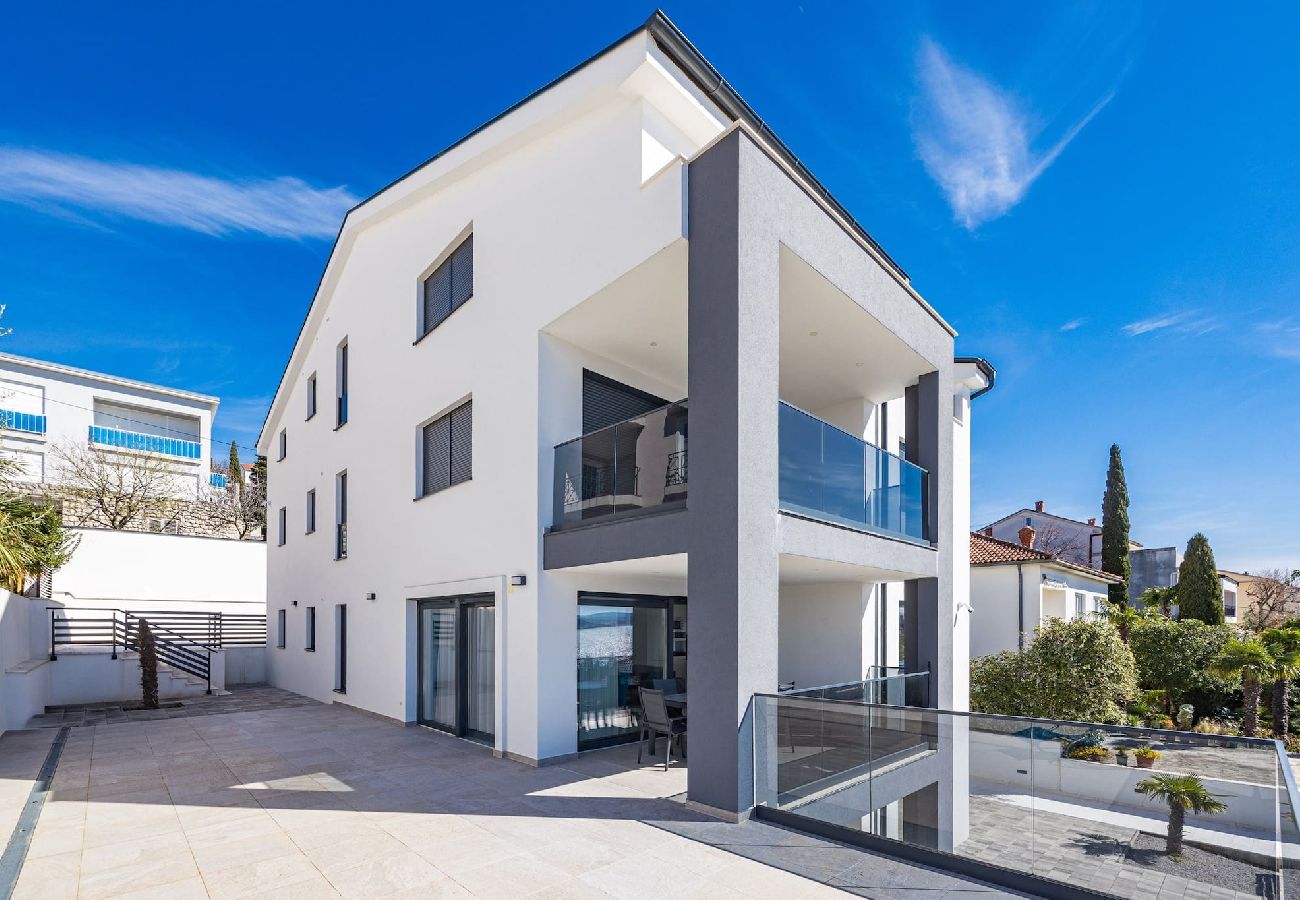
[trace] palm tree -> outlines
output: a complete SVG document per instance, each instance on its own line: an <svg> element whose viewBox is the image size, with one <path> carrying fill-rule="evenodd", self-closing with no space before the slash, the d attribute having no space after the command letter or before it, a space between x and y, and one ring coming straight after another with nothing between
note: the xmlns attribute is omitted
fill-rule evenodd
<svg viewBox="0 0 1300 900"><path fill-rule="evenodd" d="M1105 613L1106 619L1117 628L1121 639L1126 645L1129 641L1129 636L1132 628L1147 617L1144 612L1134 608L1131 604L1108 601Z"/></svg>
<svg viewBox="0 0 1300 900"><path fill-rule="evenodd" d="M1225 811L1228 807L1217 799L1220 795L1211 794L1199 777L1185 775L1154 775L1138 783L1135 787L1135 791L1153 800L1166 800L1169 810L1166 852L1172 856L1181 855L1183 848L1183 835L1185 815L1188 810L1200 814L1211 814Z"/></svg>
<svg viewBox="0 0 1300 900"><path fill-rule="evenodd" d="M1232 639L1225 644L1219 654L1210 664L1211 672L1221 678L1241 681L1243 695L1243 735L1254 738L1258 727L1259 699L1261 681L1272 673L1275 663L1267 647L1258 640L1243 640Z"/></svg>
<svg viewBox="0 0 1300 900"><path fill-rule="evenodd" d="M1289 681L1300 674L1300 630L1285 627L1265 629L1259 633L1258 639L1268 650L1274 659L1272 697L1273 737L1285 739L1289 731Z"/></svg>

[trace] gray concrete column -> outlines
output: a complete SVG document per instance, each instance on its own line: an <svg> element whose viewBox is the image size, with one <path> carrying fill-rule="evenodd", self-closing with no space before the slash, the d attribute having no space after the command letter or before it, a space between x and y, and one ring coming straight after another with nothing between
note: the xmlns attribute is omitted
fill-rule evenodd
<svg viewBox="0 0 1300 900"><path fill-rule="evenodd" d="M758 203L747 198L746 177L760 155L747 136L735 131L691 163L689 171L689 313L690 493L689 497L690 711L688 796L691 801L725 812L745 812L753 803L751 695L777 688L778 640L777 470L779 274L779 244L767 221L757 213Z"/></svg>

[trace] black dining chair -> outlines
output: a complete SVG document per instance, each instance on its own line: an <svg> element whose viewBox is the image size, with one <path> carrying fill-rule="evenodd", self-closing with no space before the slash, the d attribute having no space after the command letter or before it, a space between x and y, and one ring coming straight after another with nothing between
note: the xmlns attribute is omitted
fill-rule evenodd
<svg viewBox="0 0 1300 900"><path fill-rule="evenodd" d="M664 771L671 766L673 744L676 740L680 752L681 746L681 738L687 734L686 718L670 716L662 691L642 689L641 696L645 733L653 743L660 734L666 738ZM638 749L638 764L641 764L644 737Z"/></svg>

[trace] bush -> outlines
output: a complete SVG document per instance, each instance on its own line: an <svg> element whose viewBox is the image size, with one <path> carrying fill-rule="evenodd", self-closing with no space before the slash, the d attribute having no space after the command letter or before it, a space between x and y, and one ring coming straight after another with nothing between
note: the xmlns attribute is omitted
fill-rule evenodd
<svg viewBox="0 0 1300 900"><path fill-rule="evenodd" d="M1136 669L1132 653L1109 622L1093 619L1076 619L1068 621L1053 620L1039 629L1033 642L1021 653L1004 652L972 661L971 668L971 708L988 713L1098 722L1123 722L1122 704L1137 694Z"/></svg>
<svg viewBox="0 0 1300 900"><path fill-rule="evenodd" d="M1208 718L1200 719L1192 729L1194 733L1210 735L1229 736L1237 736L1239 732L1239 725L1231 720Z"/></svg>
<svg viewBox="0 0 1300 900"><path fill-rule="evenodd" d="M1233 697L1233 685L1229 682L1210 673L1211 663L1227 643L1237 635L1235 629L1226 625L1211 626L1195 619L1173 620L1158 618L1135 623L1130 631L1129 644L1136 662L1139 683L1146 691L1162 691L1164 702L1174 707L1189 702L1198 710L1215 710L1227 705ZM1168 705L1159 711L1166 714Z"/></svg>
<svg viewBox="0 0 1300 900"><path fill-rule="evenodd" d="M1103 762L1109 758L1110 752L1107 748L1098 746L1073 746L1068 748L1065 755L1069 758L1086 761L1099 762Z"/></svg>

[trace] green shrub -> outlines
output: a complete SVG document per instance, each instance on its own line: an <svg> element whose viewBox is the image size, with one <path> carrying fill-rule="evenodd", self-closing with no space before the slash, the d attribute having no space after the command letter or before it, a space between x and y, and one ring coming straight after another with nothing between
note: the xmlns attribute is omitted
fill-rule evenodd
<svg viewBox="0 0 1300 900"><path fill-rule="evenodd" d="M1122 705L1137 694L1136 671L1133 655L1110 622L1094 619L1076 619L1068 621L1053 620L1038 630L1034 641L1021 653L1005 652L974 660L971 665L971 708L988 713L1098 722L1117 722L1125 720Z"/></svg>
<svg viewBox="0 0 1300 900"><path fill-rule="evenodd" d="M1139 683L1145 691L1163 691L1160 713L1162 717L1181 704L1190 703L1199 711L1217 710L1231 702L1233 695L1232 682L1211 673L1211 663L1236 634L1234 627L1223 625L1213 626L1194 619L1174 620L1155 618L1136 623L1130 631L1129 644L1136 662Z"/></svg>

